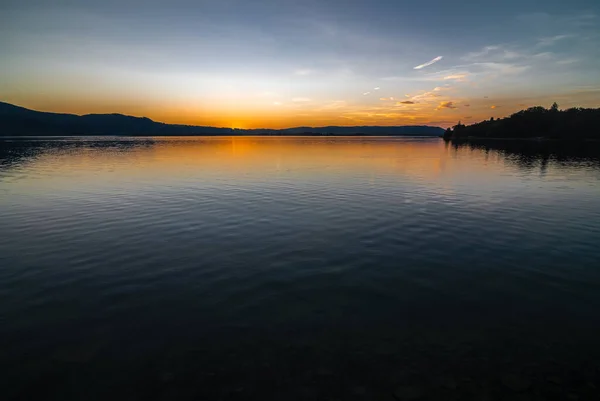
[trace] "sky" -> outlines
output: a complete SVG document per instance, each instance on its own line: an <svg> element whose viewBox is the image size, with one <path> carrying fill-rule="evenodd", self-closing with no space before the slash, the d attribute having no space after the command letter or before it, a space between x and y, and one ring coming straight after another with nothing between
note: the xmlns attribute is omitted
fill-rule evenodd
<svg viewBox="0 0 600 401"><path fill-rule="evenodd" d="M277 128L297 126L350 125L432 125L447 126L504 116L533 105L550 106L555 100L561 107L600 107L600 0L514 0L414 1L392 0L217 0L131 0L0 0L0 100L37 110L80 114L113 112L148 117L162 122L241 128Z"/></svg>

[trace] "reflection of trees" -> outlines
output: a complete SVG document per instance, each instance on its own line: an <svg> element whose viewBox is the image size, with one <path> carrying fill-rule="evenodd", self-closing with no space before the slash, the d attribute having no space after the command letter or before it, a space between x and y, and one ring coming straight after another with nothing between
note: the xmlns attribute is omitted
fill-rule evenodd
<svg viewBox="0 0 600 401"><path fill-rule="evenodd" d="M154 146L154 140L149 138L122 138L114 140L106 139L94 139L90 138L78 139L35 139L30 138L26 139L0 140L0 169L13 168L32 161L43 155L54 152L60 153L85 149L99 149L107 151L124 152L139 148L146 148Z"/></svg>
<svg viewBox="0 0 600 401"><path fill-rule="evenodd" d="M494 151L498 152L504 157L519 166L520 169L528 170L540 168L542 174L545 174L549 161L560 166L565 166L575 162L580 163L585 163L595 168L600 168L600 142L558 141L529 141L511 140L471 139L467 141L459 141L453 140L452 145L456 150L467 148L473 150L477 149L485 152Z"/></svg>

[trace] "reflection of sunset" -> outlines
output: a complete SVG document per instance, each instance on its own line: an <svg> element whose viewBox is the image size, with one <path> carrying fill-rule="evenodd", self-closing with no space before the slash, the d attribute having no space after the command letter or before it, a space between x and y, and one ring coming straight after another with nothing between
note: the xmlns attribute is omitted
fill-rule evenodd
<svg viewBox="0 0 600 401"><path fill-rule="evenodd" d="M215 182L225 179L236 180L256 179L261 181L323 177L330 177L342 180L371 179L392 179L427 181L432 182L460 177L471 177L484 176L488 170L499 170L503 168L501 159L496 155L494 161L482 151L464 149L459 153L439 139L381 138L327 138L305 137L286 138L274 137L214 137L192 138L157 138L153 140L130 140L125 147L120 141L106 147L86 146L84 141L74 149L70 148L43 153L31 162L30 167L46 177L44 183L35 184L50 186L57 185L70 187L75 176L80 183L88 180L97 184L102 181L110 182L124 175L132 177L134 184L149 183L160 185L162 179L193 180Z"/></svg>
<svg viewBox="0 0 600 401"><path fill-rule="evenodd" d="M188 196L203 202L215 196L224 198L223 202L246 198L245 192L260 198L275 193L308 196L315 191L319 196L332 202L364 202L364 198L383 196L382 201L394 203L457 202L457 194L468 193L472 201L483 200L493 205L499 190L506 196L520 196L534 189L528 188L527 181L547 177L546 184L553 185L551 177L564 177L567 170L570 178L590 174L590 170L567 167L548 160L515 157L497 150L471 147L456 147L446 144L441 138L339 137L164 137L150 139L144 138L41 140L24 141L26 153L11 155L0 167L0 183L7 182L16 196L0 198L0 204L17 199L25 204L43 199L51 203L67 200L77 203L84 199L87 207L119 207L120 203L134 204L145 198L159 210L163 201ZM585 185L586 177L571 186Z"/></svg>

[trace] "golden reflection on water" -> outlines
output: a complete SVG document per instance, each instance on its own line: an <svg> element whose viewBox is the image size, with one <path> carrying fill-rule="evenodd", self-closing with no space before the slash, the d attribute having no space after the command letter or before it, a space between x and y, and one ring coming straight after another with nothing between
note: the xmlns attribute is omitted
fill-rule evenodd
<svg viewBox="0 0 600 401"><path fill-rule="evenodd" d="M167 138L129 138L113 140L103 139L98 140L86 139L79 141L75 146L67 140L67 146L58 146L50 143L39 152L21 165L21 180L34 181L36 185L68 187L84 184L107 182L129 182L132 186L137 182L166 183L175 179L216 181L221 180L233 181L259 177L263 180L289 178L318 180L322 177L344 180L384 177L446 186L462 182L488 186L505 179L507 175L519 174L518 168L508 165L505 157L498 152L467 148L456 149L437 138L362 138L340 137L331 138L315 137L173 137ZM539 170L531 172L539 175Z"/></svg>
<svg viewBox="0 0 600 401"><path fill-rule="evenodd" d="M154 166L185 165L209 169L226 169L232 171L281 170L291 170L313 174L315 170L343 172L392 171L426 171L428 175L435 175L440 173L440 164L445 157L445 148L440 141L421 141L417 142L370 139L365 140L338 138L333 139L311 138L259 138L236 137L227 139L214 138L182 142L178 141L167 141L154 148Z"/></svg>
<svg viewBox="0 0 600 401"><path fill-rule="evenodd" d="M252 137L205 137L201 138L162 138L150 141L132 141L126 146L89 147L85 146L70 149L46 152L35 160L35 168L61 167L65 169L76 169L81 172L99 167L106 169L112 166L134 171L139 169L157 174L166 169L196 168L204 170L216 169L234 171L239 169L246 171L282 169L333 168L338 171L369 170L395 171L407 173L416 172L433 177L441 173L453 151L446 148L441 140L416 140L381 138L360 139L356 138L286 138Z"/></svg>

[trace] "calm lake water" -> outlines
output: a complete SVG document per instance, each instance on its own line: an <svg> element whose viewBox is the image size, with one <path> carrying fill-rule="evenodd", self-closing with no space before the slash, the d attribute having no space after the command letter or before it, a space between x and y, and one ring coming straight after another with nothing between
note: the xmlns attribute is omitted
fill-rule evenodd
<svg viewBox="0 0 600 401"><path fill-rule="evenodd" d="M484 400L598 399L600 392L600 150L597 145L571 150L546 144L500 142L489 147L447 145L441 139L381 138L237 138L93 138L0 140L0 387L3 399L52 400L391 400L395 399Z"/></svg>

